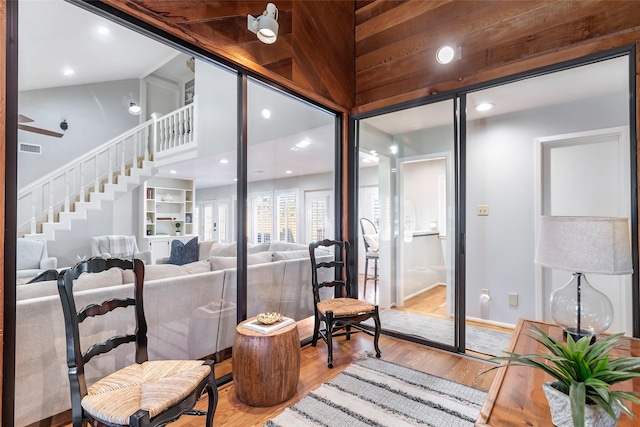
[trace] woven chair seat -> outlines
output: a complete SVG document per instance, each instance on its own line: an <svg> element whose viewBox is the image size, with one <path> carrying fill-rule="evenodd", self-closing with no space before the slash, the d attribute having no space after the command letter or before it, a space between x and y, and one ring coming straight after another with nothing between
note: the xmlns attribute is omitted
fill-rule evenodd
<svg viewBox="0 0 640 427"><path fill-rule="evenodd" d="M317 308L323 315L328 311L332 311L335 316L351 316L366 312L374 311L375 305L353 298L335 298L333 299L323 300L317 303Z"/></svg>
<svg viewBox="0 0 640 427"><path fill-rule="evenodd" d="M179 402L189 395L201 381L211 374L211 368L197 360L170 360L166 361L148 361L141 364L132 364L100 380L88 388L88 394L80 401L84 410L95 417L114 424L128 425L130 416L140 409L147 410L152 418L159 414L168 407Z"/></svg>

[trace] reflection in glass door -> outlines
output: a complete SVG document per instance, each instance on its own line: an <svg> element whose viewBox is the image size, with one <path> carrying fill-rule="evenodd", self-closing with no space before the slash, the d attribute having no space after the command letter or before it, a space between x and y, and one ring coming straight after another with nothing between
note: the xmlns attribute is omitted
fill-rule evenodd
<svg viewBox="0 0 640 427"><path fill-rule="evenodd" d="M383 329L411 336L418 340L431 341L440 346L451 347L455 346L455 264L454 241L455 234L454 127L453 121L454 101L448 100L362 120L359 123L359 222L373 226L361 225L359 232L360 296L380 304ZM370 257L375 254L375 263ZM379 282L376 290L375 279Z"/></svg>

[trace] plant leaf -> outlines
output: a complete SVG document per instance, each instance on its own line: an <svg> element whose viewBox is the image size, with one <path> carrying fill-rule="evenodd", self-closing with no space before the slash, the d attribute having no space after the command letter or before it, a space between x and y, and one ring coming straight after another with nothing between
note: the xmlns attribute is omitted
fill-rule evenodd
<svg viewBox="0 0 640 427"><path fill-rule="evenodd" d="M586 400L585 384L581 382L573 381L570 386L569 392L570 402L571 402L572 418L575 427L584 427L585 420L584 413L584 408ZM570 336L568 336L569 341Z"/></svg>

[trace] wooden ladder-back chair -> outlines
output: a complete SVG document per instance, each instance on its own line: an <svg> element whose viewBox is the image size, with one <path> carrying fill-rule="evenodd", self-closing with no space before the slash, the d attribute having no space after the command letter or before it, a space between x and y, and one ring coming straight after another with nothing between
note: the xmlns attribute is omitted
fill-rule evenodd
<svg viewBox="0 0 640 427"><path fill-rule="evenodd" d="M60 273L58 277L58 286L65 322L68 372L70 384L73 427L81 427L85 421L92 425L123 426L161 426L178 418L183 414L206 415L206 426L211 427L218 397L214 374L213 361L189 360L174 360L148 361L147 342L147 326L143 306L144 263L138 259L133 260L93 258ZM78 311L73 291L74 281L82 274L98 273L111 269L133 270L134 284L134 297L112 298L106 301L88 304ZM85 376L85 366L93 357L107 353L125 343L135 343L135 363L108 375L87 387ZM80 338L80 323L91 318L91 324L83 327L94 331L103 332L110 327L98 328L96 323L102 319L108 323L110 316L127 316L121 310L111 313L116 308L128 308L135 311L135 332L115 336L87 347L82 343L86 351L82 352ZM192 410L205 390L208 394L208 412ZM117 354L127 350L123 347ZM83 294L83 303L88 301Z"/></svg>
<svg viewBox="0 0 640 427"><path fill-rule="evenodd" d="M315 348L319 336L327 343L329 368L333 368L333 360L332 337L345 335L348 341L351 334L360 331L373 336L376 357L380 357L381 353L378 343L381 329L378 306L349 296L358 294L352 291L353 284L347 267L350 253L350 243L345 241L325 240L309 244L314 302L315 320L312 344ZM336 260L335 255L332 261L322 262L317 262L318 250L329 250L321 252L325 254L332 250L342 253L341 260ZM344 297L321 299L320 290L325 287L338 288L338 294ZM319 282L320 272L325 269L332 270L334 273L329 281ZM370 318L374 319L374 332L360 324ZM321 322L326 326L321 330ZM351 327L357 330L351 332Z"/></svg>

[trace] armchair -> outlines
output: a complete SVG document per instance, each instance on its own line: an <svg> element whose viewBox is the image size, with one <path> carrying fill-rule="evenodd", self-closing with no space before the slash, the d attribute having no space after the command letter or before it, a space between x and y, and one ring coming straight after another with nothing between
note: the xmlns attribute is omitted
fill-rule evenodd
<svg viewBox="0 0 640 427"><path fill-rule="evenodd" d="M133 257L141 260L148 265L152 264L152 259L151 250L139 251L135 236L117 235L105 235L103 236L96 236L91 238L92 257L111 258L128 258Z"/></svg>
<svg viewBox="0 0 640 427"><path fill-rule="evenodd" d="M44 271L57 268L57 258L48 256L47 243L46 239L28 238L18 238L16 244L16 279L22 279L36 276Z"/></svg>

